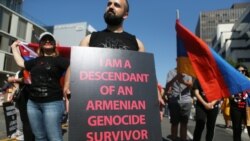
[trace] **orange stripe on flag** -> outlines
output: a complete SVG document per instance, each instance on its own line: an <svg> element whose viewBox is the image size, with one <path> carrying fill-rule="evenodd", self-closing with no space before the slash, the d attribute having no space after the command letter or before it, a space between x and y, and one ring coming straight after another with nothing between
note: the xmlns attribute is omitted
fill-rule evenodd
<svg viewBox="0 0 250 141"><path fill-rule="evenodd" d="M180 73L184 73L189 75L193 77L196 77L196 75L194 71L190 61L188 57L178 57L177 60L177 72Z"/></svg>

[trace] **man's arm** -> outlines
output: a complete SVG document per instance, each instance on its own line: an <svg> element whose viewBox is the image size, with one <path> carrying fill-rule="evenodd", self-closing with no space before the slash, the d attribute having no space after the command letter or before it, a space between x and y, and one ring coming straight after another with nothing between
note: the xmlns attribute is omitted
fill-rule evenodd
<svg viewBox="0 0 250 141"><path fill-rule="evenodd" d="M139 39L135 39L137 40L137 42L139 49L138 51L141 52L145 52L145 49L143 44Z"/></svg>
<svg viewBox="0 0 250 141"><path fill-rule="evenodd" d="M90 38L91 38L91 34L88 35L84 38L81 40L80 45L80 46L87 47L89 46Z"/></svg>

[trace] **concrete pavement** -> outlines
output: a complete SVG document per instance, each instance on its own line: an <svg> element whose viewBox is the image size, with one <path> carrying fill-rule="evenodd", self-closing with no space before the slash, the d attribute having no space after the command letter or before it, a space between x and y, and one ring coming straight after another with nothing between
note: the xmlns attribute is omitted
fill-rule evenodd
<svg viewBox="0 0 250 141"><path fill-rule="evenodd" d="M216 124L215 128L213 141L233 141L233 134L232 129L228 128L224 128L225 123L224 122L223 115L220 113L219 113L216 122ZM163 141L169 141L169 139L167 138L168 134L169 136L171 131L170 128L171 126L168 118L164 118L161 125L162 125L162 135ZM189 120L188 127L188 137L191 141L193 138L193 133L195 126L195 121L193 120ZM242 132L242 141L248 141L250 140L247 133L246 132ZM205 137L206 129L204 129L201 141L205 141Z"/></svg>

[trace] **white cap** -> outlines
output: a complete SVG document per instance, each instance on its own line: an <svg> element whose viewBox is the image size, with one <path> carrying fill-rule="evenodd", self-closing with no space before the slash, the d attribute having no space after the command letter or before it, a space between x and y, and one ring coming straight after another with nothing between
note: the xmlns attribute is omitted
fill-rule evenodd
<svg viewBox="0 0 250 141"><path fill-rule="evenodd" d="M40 34L39 39L39 43L43 37L48 36L52 37L54 40L55 42L55 39L52 33L48 32L42 32L44 33Z"/></svg>

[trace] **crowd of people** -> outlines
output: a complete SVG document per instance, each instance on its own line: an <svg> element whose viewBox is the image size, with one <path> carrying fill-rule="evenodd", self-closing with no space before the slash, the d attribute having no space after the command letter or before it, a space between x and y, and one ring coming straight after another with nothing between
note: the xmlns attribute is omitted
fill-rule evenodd
<svg viewBox="0 0 250 141"><path fill-rule="evenodd" d="M18 77L9 77L8 81L19 85L19 89L22 88L21 97L16 103L19 111L23 127L24 141L63 141L63 136L61 126L62 118L65 112L68 112L68 102L70 95L70 63L68 59L61 57L56 48L56 40L50 32L41 33L38 43L39 47L37 51L39 57L27 61L23 59L18 48L21 44L21 41L17 40L11 46L14 58L19 67L21 68ZM162 104L161 97L166 98L165 102L166 107L164 112L170 116L171 132L169 138L174 141L178 140L187 141L187 127L191 112L192 106L195 105L196 112L195 117L196 124L194 131L194 141L200 141L203 130L206 125L206 141L212 141L214 136L215 123L220 109L219 105L222 100L217 100L210 102L207 101L206 96L198 80L186 74L178 73L176 68L168 72L165 90L158 85L159 99ZM87 36L80 41L80 46L87 47L95 47L110 48L136 51L143 52L145 51L144 45L136 36L124 31L123 24L124 20L128 18L129 10L129 4L127 0L109 0L104 15L104 19L107 25L105 29L101 31L95 32ZM246 108L246 104L243 93L234 96L223 100L222 109L225 120L225 127L230 128L232 125L233 133L233 141L241 141L242 124L247 129L250 137L250 126L247 120ZM25 69L30 72L31 80L30 84L24 83L22 73ZM235 68L249 78L247 67L240 65ZM64 76L64 84L62 88L60 81ZM194 96L196 100L194 104Z"/></svg>
<svg viewBox="0 0 250 141"><path fill-rule="evenodd" d="M168 138L175 141L176 140L184 141L188 140L185 134L187 130L182 124L186 125L191 114L191 108L190 104L193 104L195 107L195 128L193 134L193 141L201 141L202 137L202 132L206 126L206 132L205 141L212 141L214 136L214 131L217 117L220 111L224 117L225 123L224 128L232 129L233 133L233 141L241 141L241 136L243 128L248 133L250 139L250 127L249 121L250 115L247 109L247 98L249 95L246 91L238 94L234 94L231 96L209 102L208 101L204 92L198 79L192 79L190 75L190 82L187 86L187 78L185 79L186 74L178 74L176 69L170 71L167 75L167 80L165 88L165 93L164 97L167 97L167 102L164 115L168 116L170 118L171 128L171 132ZM249 72L247 67L241 64L236 66L235 68L249 79L250 79L248 72ZM193 93L193 102L190 103L189 99L192 97L189 93ZM178 135L178 124L180 123L179 138ZM184 88L185 84L187 89Z"/></svg>

